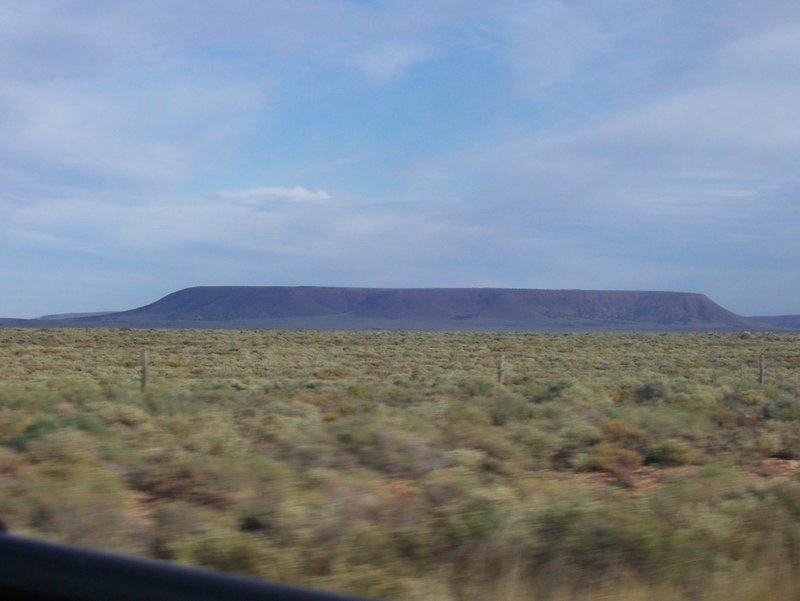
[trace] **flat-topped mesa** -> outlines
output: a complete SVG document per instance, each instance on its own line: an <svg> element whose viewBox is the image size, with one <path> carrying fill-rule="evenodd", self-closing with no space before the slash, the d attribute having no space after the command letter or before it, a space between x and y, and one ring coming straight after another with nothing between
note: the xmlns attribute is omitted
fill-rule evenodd
<svg viewBox="0 0 800 601"><path fill-rule="evenodd" d="M258 326L259 321L269 327L280 327L281 319L296 325L305 319L313 327L374 327L385 322L386 327L415 326L435 325L437 330L447 325L454 329L472 329L472 325L489 328L493 325L534 329L538 326L583 325L613 329L614 324L634 326L638 324L697 329L720 327L728 329L750 329L754 323L721 307L702 294L677 292L565 290L484 288L422 288L406 289L327 287L255 287L221 286L187 288L168 295L153 303L133 310L99 317L105 323L139 322L170 323L175 325L204 322Z"/></svg>

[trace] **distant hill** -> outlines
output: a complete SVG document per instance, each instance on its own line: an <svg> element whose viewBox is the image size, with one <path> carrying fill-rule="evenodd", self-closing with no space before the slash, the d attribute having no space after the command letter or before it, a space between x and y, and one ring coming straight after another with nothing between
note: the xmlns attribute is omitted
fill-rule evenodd
<svg viewBox="0 0 800 601"><path fill-rule="evenodd" d="M10 318L0 318L0 327L23 327L30 326L33 320L18 319Z"/></svg>
<svg viewBox="0 0 800 601"><path fill-rule="evenodd" d="M771 325L789 328L796 328L800 329L800 315L783 315L779 316L762 316L750 317L749 319L766 323Z"/></svg>
<svg viewBox="0 0 800 601"><path fill-rule="evenodd" d="M474 288L429 288L407 289L318 287L195 287L174 292L151 304L129 311L57 321L59 325L154 327L300 328L321 329L350 329L519 330L543 331L564 330L749 330L768 329L764 323L750 320L728 311L701 294L676 292L651 292Z"/></svg>

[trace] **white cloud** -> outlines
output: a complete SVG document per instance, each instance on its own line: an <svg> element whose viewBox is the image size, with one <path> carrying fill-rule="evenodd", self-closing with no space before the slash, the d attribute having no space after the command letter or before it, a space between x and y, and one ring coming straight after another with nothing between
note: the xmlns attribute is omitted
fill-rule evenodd
<svg viewBox="0 0 800 601"><path fill-rule="evenodd" d="M325 201L331 199L331 195L326 190L312 190L299 186L290 187L270 186L233 190L222 190L218 192L218 195L224 198L237 200L248 204L252 204L256 205L276 200L287 200L299 202L316 202Z"/></svg>
<svg viewBox="0 0 800 601"><path fill-rule="evenodd" d="M715 67L722 70L732 77L741 76L744 69L749 77L778 77L782 80L788 69L793 70L800 68L800 24L793 22L784 22L757 31L734 41L720 49L717 54Z"/></svg>
<svg viewBox="0 0 800 601"><path fill-rule="evenodd" d="M504 53L516 76L516 85L520 93L527 96L535 96L547 87L572 77L578 69L608 48L608 37L593 19L579 9L557 0L543 0L538 2L522 2L503 12L501 22L503 26L500 32L505 46Z"/></svg>
<svg viewBox="0 0 800 601"><path fill-rule="evenodd" d="M379 43L358 52L349 61L352 65L365 73L372 79L379 83L386 83L396 78L401 72L418 63L430 58L433 54L431 49L422 44L397 41L390 41Z"/></svg>

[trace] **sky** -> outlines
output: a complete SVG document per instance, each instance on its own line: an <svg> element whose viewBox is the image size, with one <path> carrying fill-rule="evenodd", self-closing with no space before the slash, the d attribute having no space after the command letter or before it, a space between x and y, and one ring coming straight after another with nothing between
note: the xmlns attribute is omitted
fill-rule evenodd
<svg viewBox="0 0 800 601"><path fill-rule="evenodd" d="M794 0L104 0L0 0L0 316L29 318L52 313L133 309L184 287L203 285L301 285L391 287L486 287L700 291L730 310L746 315L800 314L800 4Z"/></svg>

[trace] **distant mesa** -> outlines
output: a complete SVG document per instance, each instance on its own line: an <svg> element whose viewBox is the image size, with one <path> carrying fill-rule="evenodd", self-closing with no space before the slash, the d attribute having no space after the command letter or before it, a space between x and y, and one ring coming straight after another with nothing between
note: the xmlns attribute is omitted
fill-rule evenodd
<svg viewBox="0 0 800 601"><path fill-rule="evenodd" d="M412 289L321 287L256 287L223 286L187 288L170 294L151 304L124 312L89 314L61 314L30 320L0 320L0 325L39 327L162 327L187 328L370 329L464 330L487 331L514 330L533 331L684 331L713 330L726 331L784 329L783 325L739 316L723 308L702 294L677 292L562 290L487 288L418 288Z"/></svg>
<svg viewBox="0 0 800 601"><path fill-rule="evenodd" d="M701 294L674 292L651 292L474 288L424 288L410 289L319 287L223 287L187 287L150 304L130 311L72 319L83 325L150 327L243 327L335 329L528 330L532 331L573 330L764 330L765 323L752 321L728 311Z"/></svg>

